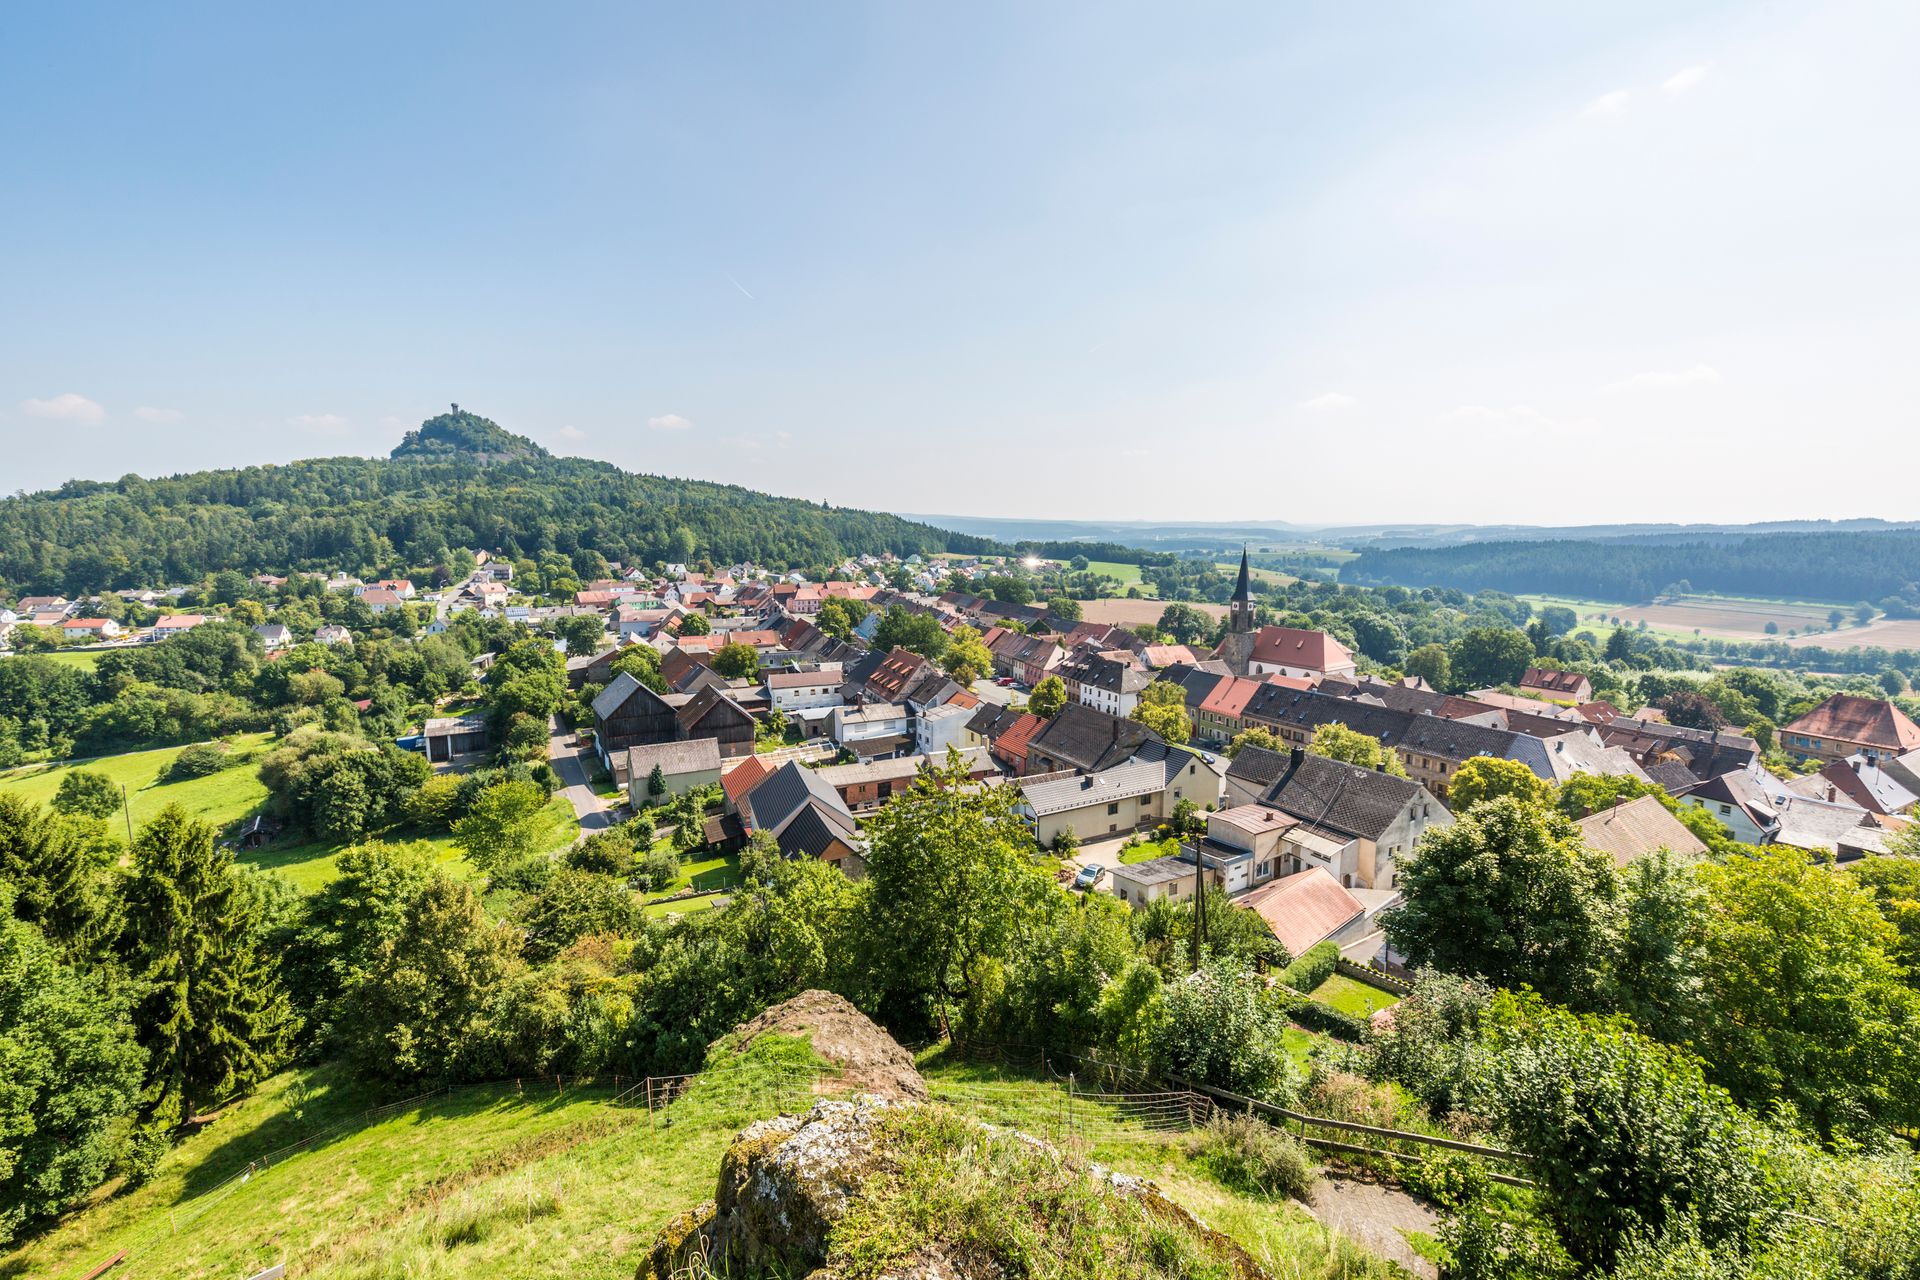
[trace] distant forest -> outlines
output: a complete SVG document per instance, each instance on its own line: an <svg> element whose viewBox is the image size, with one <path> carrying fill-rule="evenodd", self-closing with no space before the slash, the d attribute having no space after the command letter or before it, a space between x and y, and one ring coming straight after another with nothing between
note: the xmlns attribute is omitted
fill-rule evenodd
<svg viewBox="0 0 1920 1280"><path fill-rule="evenodd" d="M1732 536L1674 543L1665 536L1599 541L1568 540L1489 542L1439 548L1409 547L1365 551L1341 571L1341 581L1360 585L1447 586L1471 592L1492 589L1513 593L1542 593L1627 602L1646 601L1682 582L1693 591L1851 603L1869 601L1903 614L1920 595L1920 531L1790 533Z"/></svg>
<svg viewBox="0 0 1920 1280"><path fill-rule="evenodd" d="M214 571L270 572L440 565L461 548L537 558L548 552L642 564L709 557L721 564L747 559L779 566L825 566L853 553L990 552L997 544L889 515L767 495L736 486L629 473L601 461L550 457L534 443L457 409L411 432L393 459L335 458L150 479L130 475L115 482L72 481L56 490L0 500L0 582L24 593L78 593L200 580Z"/></svg>

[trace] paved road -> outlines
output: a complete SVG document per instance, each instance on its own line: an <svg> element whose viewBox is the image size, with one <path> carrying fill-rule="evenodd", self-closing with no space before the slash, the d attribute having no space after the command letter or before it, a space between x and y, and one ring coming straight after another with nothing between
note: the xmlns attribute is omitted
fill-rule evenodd
<svg viewBox="0 0 1920 1280"><path fill-rule="evenodd" d="M572 744L573 733L562 730L557 716L550 725L549 760L563 784L561 793L571 804L584 834L609 827L616 821L609 802L595 793L589 783L596 764L589 749L576 749Z"/></svg>

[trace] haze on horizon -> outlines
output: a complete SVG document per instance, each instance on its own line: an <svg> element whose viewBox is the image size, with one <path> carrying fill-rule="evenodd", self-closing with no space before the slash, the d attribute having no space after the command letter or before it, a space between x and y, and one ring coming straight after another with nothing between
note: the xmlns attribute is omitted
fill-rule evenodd
<svg viewBox="0 0 1920 1280"><path fill-rule="evenodd" d="M0 230L8 285L0 320L0 491L335 454L379 454L452 399L560 452L872 509L1083 519L1586 523L1920 516L1913 484L1803 486L1804 477L1905 459L1920 431L1907 370L1920 335L1920 171L1906 162L1920 91L1909 67L1920 7L1872 3L1389 6L748 6L577 5L560 12L483 2L398 6L13 6L0 13Z"/></svg>

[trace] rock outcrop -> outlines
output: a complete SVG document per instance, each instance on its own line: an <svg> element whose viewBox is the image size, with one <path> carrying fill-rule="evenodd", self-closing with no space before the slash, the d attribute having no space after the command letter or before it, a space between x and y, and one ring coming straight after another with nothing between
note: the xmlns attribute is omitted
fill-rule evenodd
<svg viewBox="0 0 1920 1280"><path fill-rule="evenodd" d="M840 1084L849 1090L891 1100L925 1100L929 1093L915 1065L912 1056L883 1030L842 997L822 990L808 990L763 1012L737 1027L723 1043L742 1052L758 1037L771 1034L810 1038L814 1053L843 1070Z"/></svg>

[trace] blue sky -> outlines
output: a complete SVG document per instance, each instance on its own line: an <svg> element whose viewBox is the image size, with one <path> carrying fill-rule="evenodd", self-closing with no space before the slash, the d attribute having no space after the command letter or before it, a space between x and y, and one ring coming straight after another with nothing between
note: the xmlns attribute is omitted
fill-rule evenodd
<svg viewBox="0 0 1920 1280"><path fill-rule="evenodd" d="M389 448L405 428L454 400L563 452L859 506L1038 517L1552 522L1920 515L1912 480L1809 487L1805 479L1908 455L1919 433L1909 371L1920 330L1920 169L1910 161L1920 90L1910 71L1920 7L1902 3L1310 5L508 5L47 4L0 7L0 489Z"/></svg>

